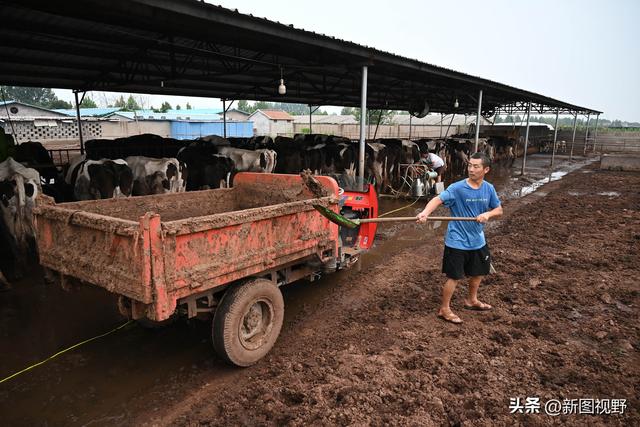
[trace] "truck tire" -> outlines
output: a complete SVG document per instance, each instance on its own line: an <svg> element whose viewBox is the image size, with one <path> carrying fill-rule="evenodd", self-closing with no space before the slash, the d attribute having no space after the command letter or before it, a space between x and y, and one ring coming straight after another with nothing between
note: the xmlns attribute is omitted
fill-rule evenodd
<svg viewBox="0 0 640 427"><path fill-rule="evenodd" d="M255 279L229 289L224 295L214 315L212 326L212 338L215 351L223 360L240 367L247 367L256 363L269 352L277 340L282 326L284 314L284 301L279 288L267 279Z"/></svg>

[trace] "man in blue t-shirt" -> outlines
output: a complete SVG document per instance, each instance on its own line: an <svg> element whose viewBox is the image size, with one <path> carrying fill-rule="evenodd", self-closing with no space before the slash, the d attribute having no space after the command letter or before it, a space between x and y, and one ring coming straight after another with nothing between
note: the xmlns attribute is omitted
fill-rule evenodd
<svg viewBox="0 0 640 427"><path fill-rule="evenodd" d="M491 305L478 300L477 292L483 277L489 273L491 257L484 235L484 224L492 218L503 215L501 204L493 185L483 180L490 169L490 160L485 154L477 152L470 157L468 165L468 178L455 182L439 195L431 200L417 218L417 223L425 223L429 215L442 203L451 210L452 217L475 217L477 222L465 221L450 221L445 238L445 244L442 270L448 278L443 288L442 300L437 316L449 322L458 324L463 322L450 308L450 300L459 281L466 275L469 279L469 293L463 304L465 309L484 311L492 309Z"/></svg>

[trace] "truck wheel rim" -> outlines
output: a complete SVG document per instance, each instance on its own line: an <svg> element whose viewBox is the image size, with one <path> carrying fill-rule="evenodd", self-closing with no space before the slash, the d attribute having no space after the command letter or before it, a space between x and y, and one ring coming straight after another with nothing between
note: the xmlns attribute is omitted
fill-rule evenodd
<svg viewBox="0 0 640 427"><path fill-rule="evenodd" d="M264 299L261 299L254 302L249 308L243 317L242 321L239 328L239 336L241 344L248 350L255 350L261 347L271 331L273 323L273 308L270 302Z"/></svg>

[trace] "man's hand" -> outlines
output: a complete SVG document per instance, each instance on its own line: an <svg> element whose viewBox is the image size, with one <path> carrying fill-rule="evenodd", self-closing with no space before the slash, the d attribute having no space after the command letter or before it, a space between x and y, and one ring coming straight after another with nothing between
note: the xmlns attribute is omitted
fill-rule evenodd
<svg viewBox="0 0 640 427"><path fill-rule="evenodd" d="M427 219L429 215L422 211L417 216L417 221L415 221L419 224L423 224L427 222Z"/></svg>
<svg viewBox="0 0 640 427"><path fill-rule="evenodd" d="M480 223L484 223L488 222L490 218L489 214L485 212L477 216L476 220Z"/></svg>

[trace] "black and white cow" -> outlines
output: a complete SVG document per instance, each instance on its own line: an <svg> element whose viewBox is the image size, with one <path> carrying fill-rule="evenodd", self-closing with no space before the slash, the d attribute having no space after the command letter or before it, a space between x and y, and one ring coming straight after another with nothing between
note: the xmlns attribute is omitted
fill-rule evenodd
<svg viewBox="0 0 640 427"><path fill-rule="evenodd" d="M184 163L180 163L176 158L165 158L159 159L142 156L130 156L125 159L133 174L133 180L132 195L137 196L154 194L175 193L185 191L186 187L185 175L186 167Z"/></svg>
<svg viewBox="0 0 640 427"><path fill-rule="evenodd" d="M35 200L40 191L40 175L35 169L27 168L10 157L0 164L0 269L1 275L0 282L4 279L3 285L7 285L7 280L16 280L26 273L27 266L37 260L37 252L35 242L35 229L33 221L33 209L35 205Z"/></svg>
<svg viewBox="0 0 640 427"><path fill-rule="evenodd" d="M121 159L117 159L85 160L84 155L80 155L72 160L65 179L68 184L73 186L76 200L80 200L103 199L125 197L131 196L133 184L133 175L131 169L125 160Z"/></svg>
<svg viewBox="0 0 640 427"><path fill-rule="evenodd" d="M143 156L157 158L175 157L180 149L188 145L191 141L178 140L171 138L164 138L160 136L151 134L141 134L123 138L117 138L113 140L99 139L87 141L85 145L87 156L87 160L91 160L112 159L110 160L122 159L132 156Z"/></svg>
<svg viewBox="0 0 640 427"><path fill-rule="evenodd" d="M178 154L177 159L186 165L187 174L186 181L186 191L193 191L220 188L225 188L230 186L235 170L235 166L233 160L229 157L217 154L217 148L198 144L193 144L182 149Z"/></svg>
<svg viewBox="0 0 640 427"><path fill-rule="evenodd" d="M34 169L38 171L42 179L44 184L50 184L54 182L59 178L57 169L48 151L40 142L34 141L26 141L15 146L14 160L20 163L26 167Z"/></svg>
<svg viewBox="0 0 640 427"><path fill-rule="evenodd" d="M218 147L218 154L228 157L233 161L237 172L256 172L271 173L275 170L277 159L277 155L276 151L269 149L258 149L254 151L231 147L226 147Z"/></svg>
<svg viewBox="0 0 640 427"><path fill-rule="evenodd" d="M302 149L293 138L279 136L274 139L273 150L276 152L278 161L276 162L275 173L294 174L300 173L304 168L304 158Z"/></svg>

